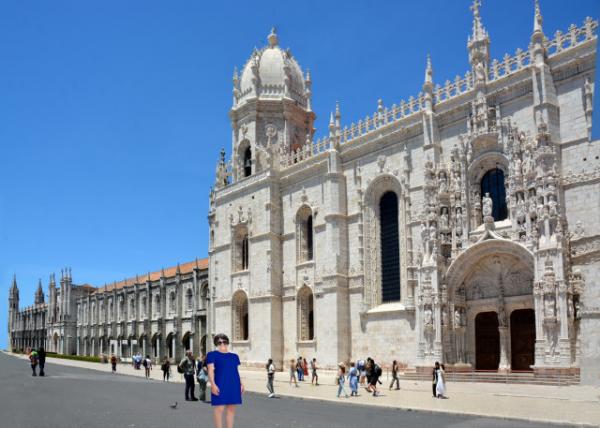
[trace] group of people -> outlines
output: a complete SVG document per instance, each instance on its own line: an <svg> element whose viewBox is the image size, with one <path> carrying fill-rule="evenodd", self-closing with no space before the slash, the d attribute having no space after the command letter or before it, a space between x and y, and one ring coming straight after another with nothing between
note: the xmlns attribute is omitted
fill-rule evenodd
<svg viewBox="0 0 600 428"><path fill-rule="evenodd" d="M289 378L290 386L293 382L296 387L299 387L298 381L302 382L305 380L305 376L308 376L309 372L309 365L306 359L300 356L296 360L291 358L290 363L290 380ZM317 369L318 371L317 361L314 357L310 363L311 377L311 385L319 386ZM273 363L270 358L267 364L267 371L269 371L269 366ZM270 392L270 396L274 396L274 393ZM275 370L273 365L273 374ZM272 390L268 386L269 391Z"/></svg>
<svg viewBox="0 0 600 428"><path fill-rule="evenodd" d="M36 369L39 365L39 376L45 376L44 368L45 368L46 353L43 347L36 350L28 347L27 351L32 370L32 376L38 376Z"/></svg>
<svg viewBox="0 0 600 428"><path fill-rule="evenodd" d="M374 396L379 396L378 384L381 384L382 368L370 357L365 360L361 359L355 362L350 362L349 367L344 363L339 363L336 381L338 388L337 396L339 397L343 394L345 397L354 396L358 396L358 391L359 385L364 386L366 390ZM298 359L291 359L289 369L289 384L298 387L298 381L302 382L307 375L309 366L306 359L302 357L298 357ZM269 397L275 397L273 382L276 369L272 359L269 359L266 365L267 375L267 389L269 393ZM389 388L391 390L394 385L396 390L400 389L398 371L399 373L399 364L395 359L392 364L392 381ZM311 378L311 385L319 385L318 380L318 369L316 357L310 362ZM345 386L347 380L350 388L350 396L346 391Z"/></svg>

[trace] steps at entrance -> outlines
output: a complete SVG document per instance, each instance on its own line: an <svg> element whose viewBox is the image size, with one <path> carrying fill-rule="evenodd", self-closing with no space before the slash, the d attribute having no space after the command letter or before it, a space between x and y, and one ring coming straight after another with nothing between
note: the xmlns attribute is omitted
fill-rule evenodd
<svg viewBox="0 0 600 428"><path fill-rule="evenodd" d="M473 382L490 383L523 384L546 385L561 386L576 385L580 383L580 378L578 374L556 374L536 375L532 372L520 372L504 373L481 371L473 371L471 372L446 372L446 378L447 382ZM420 373L416 372L406 372L399 377L404 380L425 381L431 381L431 373Z"/></svg>

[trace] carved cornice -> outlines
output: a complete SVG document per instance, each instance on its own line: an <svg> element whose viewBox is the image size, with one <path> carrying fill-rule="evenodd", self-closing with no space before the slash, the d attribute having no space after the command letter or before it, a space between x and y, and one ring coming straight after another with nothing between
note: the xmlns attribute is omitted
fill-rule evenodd
<svg viewBox="0 0 600 428"><path fill-rule="evenodd" d="M572 187L577 185L590 184L597 182L600 182L600 167L596 167L593 171L587 171L583 170L577 173L570 171L562 178L562 183L565 188Z"/></svg>

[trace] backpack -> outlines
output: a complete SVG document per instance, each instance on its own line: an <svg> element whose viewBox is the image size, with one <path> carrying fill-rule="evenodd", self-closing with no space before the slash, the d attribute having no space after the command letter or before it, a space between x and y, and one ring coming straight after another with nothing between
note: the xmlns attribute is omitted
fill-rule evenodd
<svg viewBox="0 0 600 428"><path fill-rule="evenodd" d="M374 371L377 377L383 376L382 375L382 370L380 366L376 364L375 367Z"/></svg>
<svg viewBox="0 0 600 428"><path fill-rule="evenodd" d="M143 361L143 365L146 369L148 366L148 361L149 360L145 359Z"/></svg>
<svg viewBox="0 0 600 428"><path fill-rule="evenodd" d="M181 364L177 365L177 372L181 374L185 373L184 372L184 370ZM187 362L186 363L187 365Z"/></svg>

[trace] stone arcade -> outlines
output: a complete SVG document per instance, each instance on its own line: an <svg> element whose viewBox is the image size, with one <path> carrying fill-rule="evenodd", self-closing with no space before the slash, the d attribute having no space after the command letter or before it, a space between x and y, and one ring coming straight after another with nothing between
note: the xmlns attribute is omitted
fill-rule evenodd
<svg viewBox="0 0 600 428"><path fill-rule="evenodd" d="M208 284L207 260L203 259L96 288L89 285L73 285L70 269L62 270L60 287L56 288L54 275L50 275L49 290L49 302L45 304L41 281L37 290L35 304L19 312L19 293L15 277L9 293L9 340L10 350L44 346L50 352L94 356L113 354L126 361L138 352L158 360L166 356L173 361L183 357L185 349L191 349L197 354L206 352L206 342L211 320L210 309L210 291Z"/></svg>
<svg viewBox="0 0 600 428"><path fill-rule="evenodd" d="M304 73L289 49L281 49L275 30L268 37L268 45L253 52L240 73L233 75L232 146L229 160L222 150L210 199L209 273L214 290L215 331L231 334L234 349L246 364L260 366L271 356L279 365L299 355L318 358L324 366L368 356L385 362L395 358L412 367L427 367L438 359L456 370L525 370L571 374L584 367L583 379L600 382L593 360L600 350L600 160L600 142L590 141L598 23L591 19L546 38L539 3L535 3L533 29L528 48L498 60L489 58L490 39L481 19L479 2L472 3L473 25L467 47L471 69L463 76L435 84L431 59L427 58L422 92L388 108L379 100L376 113L342 128L339 104L330 118L328 137L315 139L310 73Z"/></svg>

